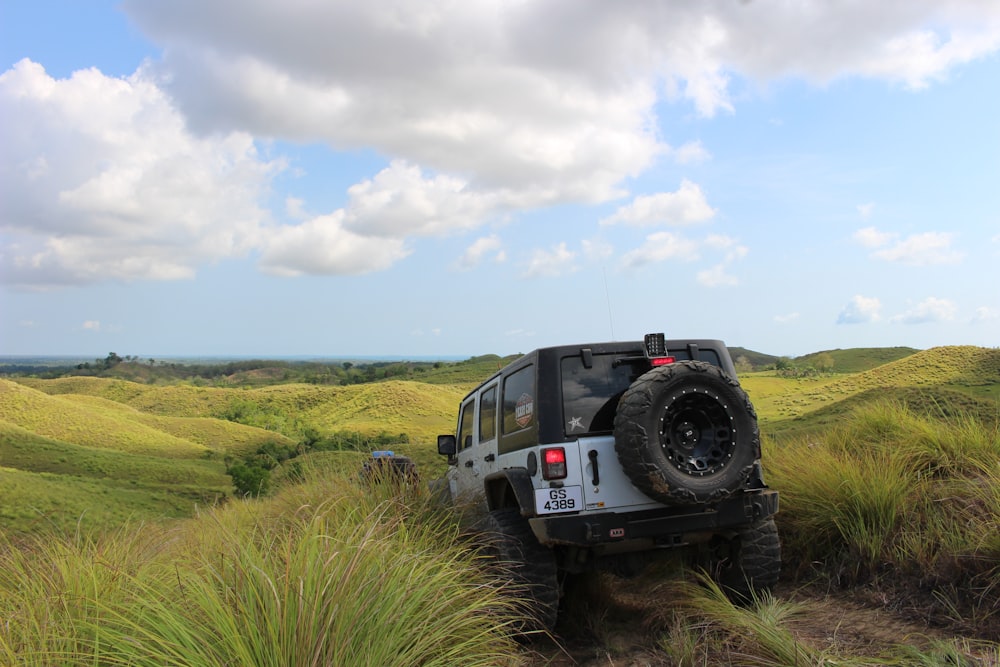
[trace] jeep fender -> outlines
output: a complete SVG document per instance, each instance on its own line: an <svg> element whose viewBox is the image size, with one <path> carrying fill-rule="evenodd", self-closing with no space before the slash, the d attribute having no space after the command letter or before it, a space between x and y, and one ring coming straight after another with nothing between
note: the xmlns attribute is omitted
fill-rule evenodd
<svg viewBox="0 0 1000 667"><path fill-rule="evenodd" d="M530 476L526 468L508 468L490 474L484 478L484 488L487 506L490 511L507 507L518 507L522 516L535 516L534 489Z"/></svg>

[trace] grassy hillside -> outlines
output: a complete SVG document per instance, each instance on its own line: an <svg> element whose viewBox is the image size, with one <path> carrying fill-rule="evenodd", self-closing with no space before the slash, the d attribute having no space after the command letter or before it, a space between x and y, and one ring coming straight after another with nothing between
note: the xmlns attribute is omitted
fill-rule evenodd
<svg viewBox="0 0 1000 667"><path fill-rule="evenodd" d="M249 389L229 389L196 387L188 385L152 386L105 378L72 377L49 380L17 379L20 384L79 405L81 395L114 401L145 415L160 415L173 417L259 420L262 428L295 439L307 425L325 432L339 430L355 430L366 433L373 432L407 433L412 441L432 442L437 434L451 430L457 413L457 404L472 386L464 382L457 384L429 384L421 382L398 380L347 386L323 386L307 384L288 384ZM183 430L182 425L151 421L145 418L139 421L170 431ZM194 427L200 442L206 439L205 433ZM0 417L4 407L0 403Z"/></svg>
<svg viewBox="0 0 1000 667"><path fill-rule="evenodd" d="M785 378L773 371L741 375L741 382L753 401L766 431L779 432L791 429L799 430L829 424L859 404L878 398L892 398L905 401L926 410L936 410L943 414L958 411L971 412L980 416L996 416L1000 397L1000 350L966 346L950 346L922 351L860 373L803 378Z"/></svg>
<svg viewBox="0 0 1000 667"><path fill-rule="evenodd" d="M828 357L832 364L832 371L836 373L853 373L862 372L901 359L919 352L916 348L905 347L890 347L886 348L866 348L838 349L817 352L798 357L794 360L796 364L816 366L821 366L821 358Z"/></svg>
<svg viewBox="0 0 1000 667"><path fill-rule="evenodd" d="M4 466L26 472L49 473L74 477L86 477L165 486L186 485L193 488L224 489L230 484L219 463L208 460L179 460L77 445L43 437L17 426L0 422L0 459Z"/></svg>
<svg viewBox="0 0 1000 667"><path fill-rule="evenodd" d="M436 454L436 435L453 430L457 405L470 386L397 381L345 386L290 384L248 389L147 385L109 378L71 377L48 380L25 378L15 382L0 379L0 453L5 503L24 508L0 517L0 524L28 531L40 516L56 516L60 525L83 517L87 526L111 525L131 512L143 518L191 513L196 505L233 491L222 459L248 455L267 443L293 448L307 436L320 439L340 432L402 434L410 443L392 448L415 459L426 479L444 473L445 460ZM98 512L85 512L92 502L117 505Z"/></svg>
<svg viewBox="0 0 1000 667"><path fill-rule="evenodd" d="M446 462L436 454L435 435L453 430L458 402L474 384L489 376L507 360L490 355L461 362L435 365L418 374L428 382L399 379L343 386L296 383L247 388L202 387L190 384L154 385L100 377L0 380L0 465L31 475L63 475L68 485L75 479L162 489L179 484L178 498L193 510L189 486L202 486L214 493L227 487L223 458L249 455L268 442L291 448L302 442L355 432L367 436L404 434L406 443L390 447L417 460L425 480L442 474ZM909 348L830 351L836 365L867 366L882 356L906 355L862 372L790 377L774 371L742 374L740 378L758 410L765 436L821 431L846 418L853 410L877 399L895 398L919 412L941 415L965 414L996 419L1000 402L1000 351L973 347L946 347L908 354ZM55 489L53 477L42 487Z"/></svg>
<svg viewBox="0 0 1000 667"><path fill-rule="evenodd" d="M71 397L54 396L8 381L0 380L0 420L46 437L91 447L104 448L129 453L153 455L168 458L201 458L211 451L208 447L158 430L134 420L123 418L117 407L110 409L105 405L84 405Z"/></svg>

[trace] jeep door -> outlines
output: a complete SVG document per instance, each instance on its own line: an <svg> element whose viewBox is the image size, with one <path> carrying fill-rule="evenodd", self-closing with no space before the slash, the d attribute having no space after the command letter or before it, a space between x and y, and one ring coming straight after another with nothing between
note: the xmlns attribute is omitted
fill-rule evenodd
<svg viewBox="0 0 1000 667"><path fill-rule="evenodd" d="M483 481L485 477L498 469L497 454L497 409L498 385L494 383L478 391L473 400L464 405L460 427L456 472L456 496L477 497L483 494ZM467 419L467 411L475 409L471 419Z"/></svg>

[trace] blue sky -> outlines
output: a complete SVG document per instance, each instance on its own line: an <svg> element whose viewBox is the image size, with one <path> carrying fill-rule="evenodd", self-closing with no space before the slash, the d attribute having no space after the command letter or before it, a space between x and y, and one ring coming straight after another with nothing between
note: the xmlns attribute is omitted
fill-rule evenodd
<svg viewBox="0 0 1000 667"><path fill-rule="evenodd" d="M446 356L522 352L542 345L636 338L657 330L673 337L708 337L771 354L794 356L839 347L999 345L1000 328L1000 5L976 0L838 3L521 1L381 2L226 0L0 1L0 355L105 355L110 351L147 357L203 355Z"/></svg>

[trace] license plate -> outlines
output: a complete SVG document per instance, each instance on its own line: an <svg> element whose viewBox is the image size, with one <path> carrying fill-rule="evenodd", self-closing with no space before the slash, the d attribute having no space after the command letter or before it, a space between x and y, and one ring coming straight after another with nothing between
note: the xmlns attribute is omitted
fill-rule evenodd
<svg viewBox="0 0 1000 667"><path fill-rule="evenodd" d="M571 487L535 489L535 496L536 511L538 515L564 512L571 512L583 510L582 491L582 486L570 486Z"/></svg>

